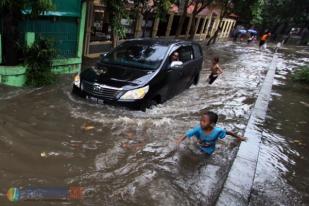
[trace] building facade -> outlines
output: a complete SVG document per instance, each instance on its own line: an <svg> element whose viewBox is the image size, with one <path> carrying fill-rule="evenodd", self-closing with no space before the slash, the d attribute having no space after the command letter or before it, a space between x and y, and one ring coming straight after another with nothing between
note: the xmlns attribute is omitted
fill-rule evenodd
<svg viewBox="0 0 309 206"><path fill-rule="evenodd" d="M53 72L58 73L75 73L80 71L83 57L97 57L103 52L108 51L111 47L111 29L108 12L104 4L99 0L52 0L55 6L55 10L46 12L35 20L26 18L20 23L18 28L21 36L25 44L30 45L40 36L52 39L57 53L57 57L53 62ZM176 31L179 26L180 15L183 13L174 4L164 18L157 18L151 11L146 18L141 15L137 15L132 12L127 18L120 21L125 28L125 37L119 41L134 38L145 38L149 37L156 38L175 38ZM194 40L205 40L214 34L219 25L219 10L206 8L196 16L196 22ZM22 65L12 66L2 66L1 31L0 29L0 84L4 84L12 86L23 86L26 80L25 77L26 67ZM193 17L192 12L192 7L187 8L187 14L180 36L177 38L188 38ZM222 24L223 28L218 37L223 39L228 37L236 22L233 18L224 18ZM125 9L132 10L132 4Z"/></svg>
<svg viewBox="0 0 309 206"><path fill-rule="evenodd" d="M172 5L170 11L166 14L165 18L156 18L155 15L151 13L147 15L147 19L140 14L136 19L136 14L129 15L129 19L122 19L121 23L123 24L126 29L125 36L122 40L133 38L150 38L148 37L157 38L175 38L176 32L179 26L179 22L182 12L176 5ZM102 51L111 49L111 29L108 17L108 11L105 6L100 0L88 1L87 8L86 29L84 49L84 55L88 57L97 57ZM194 40L205 40L214 34L218 27L220 21L219 17L220 13L220 9L216 8L210 9L205 7L196 17L196 22ZM219 39L223 39L227 38L237 22L234 18L224 18L222 22L222 30L219 34ZM192 14L194 7L190 6L187 10L187 14L180 36L177 38L188 38L193 18ZM128 5L129 10L132 6Z"/></svg>

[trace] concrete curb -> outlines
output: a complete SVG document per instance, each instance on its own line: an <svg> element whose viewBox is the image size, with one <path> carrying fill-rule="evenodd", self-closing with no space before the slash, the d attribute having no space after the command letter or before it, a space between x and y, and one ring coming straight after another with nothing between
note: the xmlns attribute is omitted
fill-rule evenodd
<svg viewBox="0 0 309 206"><path fill-rule="evenodd" d="M268 108L268 104L270 100L271 96L271 91L276 69L276 63L277 57L275 53L272 60L271 64L266 76L251 114L246 128L244 136L248 138L247 142L242 142L240 146L236 157L216 203L217 206L240 206L249 204L249 199L251 191L254 181L259 153L260 146L262 134L262 131L259 130L258 125L264 122Z"/></svg>

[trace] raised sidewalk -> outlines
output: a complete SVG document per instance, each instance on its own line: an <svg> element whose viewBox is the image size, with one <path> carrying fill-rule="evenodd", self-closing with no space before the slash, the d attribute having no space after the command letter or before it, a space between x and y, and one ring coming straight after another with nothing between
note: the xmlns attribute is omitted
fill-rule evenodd
<svg viewBox="0 0 309 206"><path fill-rule="evenodd" d="M259 128L259 125L263 123L265 119L268 107L269 102L271 98L271 94L272 86L275 74L276 68L277 55L275 53L266 76L263 83L257 99L253 108L245 131L244 136L248 138L247 142L242 142L236 157L220 194L217 200L216 206L241 206L248 205L250 197L251 191L254 181L259 153L261 140L262 136L262 132Z"/></svg>

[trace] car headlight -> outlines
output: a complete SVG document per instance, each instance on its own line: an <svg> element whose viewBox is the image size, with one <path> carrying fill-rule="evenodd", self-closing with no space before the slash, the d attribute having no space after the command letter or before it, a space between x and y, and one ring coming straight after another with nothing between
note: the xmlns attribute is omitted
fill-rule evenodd
<svg viewBox="0 0 309 206"><path fill-rule="evenodd" d="M144 97L147 93L149 90L149 85L148 84L147 86L140 88L128 91L123 95L119 98L122 100L136 100L144 98Z"/></svg>
<svg viewBox="0 0 309 206"><path fill-rule="evenodd" d="M78 74L76 75L75 75L74 79L73 84L79 88L80 86L80 75Z"/></svg>

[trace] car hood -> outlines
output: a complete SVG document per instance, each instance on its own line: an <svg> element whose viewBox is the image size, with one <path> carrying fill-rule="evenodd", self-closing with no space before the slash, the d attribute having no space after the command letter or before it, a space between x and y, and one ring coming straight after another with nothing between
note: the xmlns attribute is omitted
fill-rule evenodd
<svg viewBox="0 0 309 206"><path fill-rule="evenodd" d="M81 75L82 80L85 80L91 82L95 82L100 84L104 84L109 86L118 87L122 87L129 86L134 87L145 84L149 81L152 76L154 75L155 71L137 69L133 69L125 67L119 66L101 66L100 64L99 69L94 69L92 68L84 70Z"/></svg>

